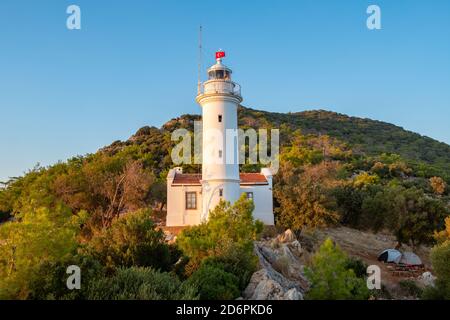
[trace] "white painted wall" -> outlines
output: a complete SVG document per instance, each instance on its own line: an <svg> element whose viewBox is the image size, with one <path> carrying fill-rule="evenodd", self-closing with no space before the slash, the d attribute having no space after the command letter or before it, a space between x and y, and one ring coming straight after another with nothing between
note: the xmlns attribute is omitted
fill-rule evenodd
<svg viewBox="0 0 450 320"><path fill-rule="evenodd" d="M199 224L202 210L202 201L201 186L174 186L172 185L175 175L183 173L182 168L177 167L170 170L167 177L167 209L166 226L176 226L195 225ZM192 192L197 192L197 209L193 210L186 210L186 192Z"/></svg>
<svg viewBox="0 0 450 320"><path fill-rule="evenodd" d="M201 220L200 220L202 209L202 201L201 186L172 186L168 185L167 202L167 211L166 226L176 226L195 225L200 224ZM193 191L197 192L197 210L187 210L185 200L186 202L186 192L190 192Z"/></svg>
<svg viewBox="0 0 450 320"><path fill-rule="evenodd" d="M242 185L240 189L241 190L241 194L247 192L253 192L253 199L255 207L253 214L253 218L260 220L267 225L274 225L273 205L272 190L270 185L264 185L246 186Z"/></svg>
<svg viewBox="0 0 450 320"><path fill-rule="evenodd" d="M218 204L221 199L234 203L238 199L240 194L239 189L240 178L239 177L239 170L237 141L237 137L227 135L227 129L237 133L237 111L238 105L241 100L239 97L229 95L228 83L222 81L225 86L222 91L219 90L211 96L207 94L197 99L202 108L202 125L203 133L202 168L203 206L202 219L206 220L210 211ZM220 188L223 192L223 196L220 198ZM223 117L219 123L219 115Z"/></svg>

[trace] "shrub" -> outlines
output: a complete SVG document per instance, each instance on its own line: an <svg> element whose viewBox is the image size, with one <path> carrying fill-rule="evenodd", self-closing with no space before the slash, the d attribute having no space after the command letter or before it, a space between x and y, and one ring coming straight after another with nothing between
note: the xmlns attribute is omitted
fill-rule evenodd
<svg viewBox="0 0 450 320"><path fill-rule="evenodd" d="M290 162L282 162L278 173L276 177L277 181L274 185L273 193L278 205L275 209L277 216L277 223L296 232L306 228L312 228L323 227L337 223L339 216L335 209L335 201L332 192L339 182L336 179L337 174L341 167L337 162L325 161L316 165L307 165L300 167L294 165Z"/></svg>
<svg viewBox="0 0 450 320"><path fill-rule="evenodd" d="M95 281L89 286L88 293L88 298L94 300L190 300L197 299L196 293L196 288L187 283L183 283L173 275L156 271L151 268L146 268L132 267L130 268L118 268L116 272L112 277L106 278L101 278Z"/></svg>
<svg viewBox="0 0 450 320"><path fill-rule="evenodd" d="M441 300L443 299L450 300L450 240L448 240L443 243L434 247L431 253L431 259L433 267L433 270L437 278L435 283L435 287L427 287L424 292L423 299Z"/></svg>
<svg viewBox="0 0 450 320"><path fill-rule="evenodd" d="M252 213L254 206L253 202L249 200L243 195L233 206L223 201L210 213L208 221L197 226L194 226L184 230L177 238L177 246L191 259L191 263L199 265L201 260L209 256L225 256L231 252L239 252L244 255L253 255L253 241L262 230L262 223L253 220Z"/></svg>
<svg viewBox="0 0 450 320"><path fill-rule="evenodd" d="M357 277L361 278L365 278L367 275L367 264L364 263L361 259L353 257L349 257L347 260L345 268L353 271Z"/></svg>
<svg viewBox="0 0 450 320"><path fill-rule="evenodd" d="M237 298L240 294L239 285L239 278L233 274L224 270L225 266L217 263L203 263L200 267L187 281L190 284L198 288L199 296L201 300L228 300Z"/></svg>
<svg viewBox="0 0 450 320"><path fill-rule="evenodd" d="M226 255L209 257L203 260L202 264L215 267L220 268L231 274L235 275L238 279L238 286L240 290L244 290L246 288L251 277L256 270L258 261L258 259L255 255L237 251L230 251Z"/></svg>
<svg viewBox="0 0 450 320"><path fill-rule="evenodd" d="M52 210L44 208L24 213L18 216L18 220L4 223L0 227L0 299L26 299L31 293L30 284L38 277L40 265L44 263L53 264L73 254L77 247L76 237L83 219L73 215L69 210L59 207Z"/></svg>
<svg viewBox="0 0 450 320"><path fill-rule="evenodd" d="M341 250L339 246L333 244L332 239L327 239L321 246L312 259L311 267L306 269L306 275L311 283L311 287L307 295L307 299L320 300L327 299L332 300L355 299L368 299L369 293L366 284L364 280L356 276L354 271L348 268L348 259L345 253Z"/></svg>
<svg viewBox="0 0 450 320"><path fill-rule="evenodd" d="M169 247L165 242L162 230L157 230L152 220L149 212L144 210L140 210L134 213L129 213L112 222L111 228L104 229L99 233L95 234L83 251L98 260L110 270L116 267L121 266L127 267L136 266L152 267L166 271L170 270L175 258L171 256Z"/></svg>
<svg viewBox="0 0 450 320"><path fill-rule="evenodd" d="M419 297L422 295L423 291L414 281L410 280L401 280L399 283L400 288L408 295L410 296Z"/></svg>
<svg viewBox="0 0 450 320"><path fill-rule="evenodd" d="M47 262L41 263L35 279L30 284L30 291L29 299L48 300L61 300L86 299L87 297L89 285L94 281L105 276L104 269L98 261L89 256L76 255L56 262ZM80 267L81 275L81 290L68 290L66 282L69 275L65 272L70 265L75 265Z"/></svg>

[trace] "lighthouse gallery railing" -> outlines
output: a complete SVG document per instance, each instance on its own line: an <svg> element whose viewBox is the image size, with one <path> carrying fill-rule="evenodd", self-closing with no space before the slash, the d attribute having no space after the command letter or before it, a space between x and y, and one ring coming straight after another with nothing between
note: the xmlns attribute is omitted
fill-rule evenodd
<svg viewBox="0 0 450 320"><path fill-rule="evenodd" d="M206 94L223 93L235 95L241 97L241 89L240 85L236 83L231 81L215 80L210 80L205 82L201 83L198 84L198 95Z"/></svg>

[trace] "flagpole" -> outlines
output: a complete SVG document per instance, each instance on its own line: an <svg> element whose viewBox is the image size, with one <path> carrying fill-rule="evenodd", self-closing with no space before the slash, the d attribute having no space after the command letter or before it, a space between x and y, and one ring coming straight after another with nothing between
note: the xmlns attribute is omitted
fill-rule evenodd
<svg viewBox="0 0 450 320"><path fill-rule="evenodd" d="M202 93L201 92L201 77L202 59L202 27L200 24L199 31L199 45L198 50L199 48L198 67L198 94Z"/></svg>

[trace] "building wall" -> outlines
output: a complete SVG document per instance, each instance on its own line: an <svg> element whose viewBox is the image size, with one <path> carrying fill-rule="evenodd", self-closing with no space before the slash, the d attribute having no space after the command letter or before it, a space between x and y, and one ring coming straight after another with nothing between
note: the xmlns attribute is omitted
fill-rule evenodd
<svg viewBox="0 0 450 320"><path fill-rule="evenodd" d="M241 193L249 192L253 192L253 199L255 207L253 214L253 218L260 220L267 225L274 225L273 205L272 190L271 185L251 185L247 186L242 184L240 188Z"/></svg>
<svg viewBox="0 0 450 320"><path fill-rule="evenodd" d="M172 186L168 183L167 204L167 213L166 226L174 226L195 225L200 224L201 220L202 202L201 186ZM193 210L186 210L186 192L190 192L193 191L197 193L197 209Z"/></svg>
<svg viewBox="0 0 450 320"><path fill-rule="evenodd" d="M202 219L202 209L203 201L202 186L198 185L182 185L172 186L173 180L176 173L182 173L181 168L175 168L169 171L167 179L167 213L166 226L183 226L200 224ZM237 197L246 192L252 192L255 206L253 217L260 220L267 225L274 225L272 189L272 177L269 170L264 169L260 172L265 175L268 182L268 185L240 185ZM197 192L197 208L192 210L186 210L186 192ZM224 199L228 199L227 188L224 188ZM210 209L215 208L212 205ZM218 192L218 188L214 189Z"/></svg>

